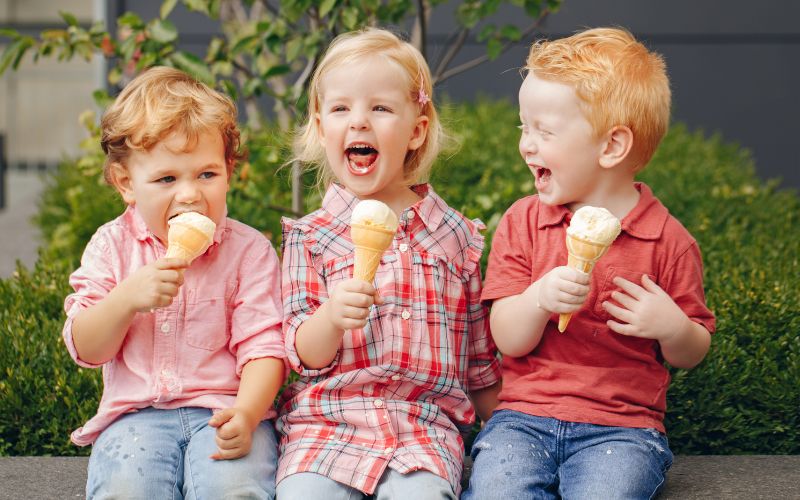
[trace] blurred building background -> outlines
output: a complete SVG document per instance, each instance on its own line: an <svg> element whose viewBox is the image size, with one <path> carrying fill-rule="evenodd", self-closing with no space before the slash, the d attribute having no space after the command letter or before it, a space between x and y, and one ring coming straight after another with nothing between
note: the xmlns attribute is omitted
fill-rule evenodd
<svg viewBox="0 0 800 500"><path fill-rule="evenodd" d="M564 0L560 11L547 19L538 37L561 38L585 27L616 25L629 29L649 47L665 56L672 84L674 121L686 123L691 130L702 129L709 134L719 132L726 142L735 142L751 151L762 179L781 177L783 187L800 188L800 148L796 147L800 101L795 93L800 86L800 5L796 0L762 0L756 3L743 0ZM16 257L30 265L35 259L35 235L26 227L42 182L30 172L45 170L65 156L78 154L78 142L86 135L77 120L81 111L94 108L91 92L106 85L103 60L60 62L48 58L35 63L25 60L18 71L7 71L0 79L0 134L4 139L7 164L5 210L0 211L0 233L16 235L0 240L0 277L10 274ZM134 11L147 20L157 16L161 0L0 0L0 27L10 27L34 36L45 29L63 27L58 11L70 11L87 27L95 20L106 20L110 27L124 11ZM483 95L515 101L521 79L518 68L523 65L531 40L527 40L498 59L444 82L436 91L461 101ZM170 18L178 27L184 48L203 54L215 26L202 15L190 13L178 5ZM449 10L459 3L452 1L435 10L430 30L428 52L434 60L454 26ZM460 61L483 53L483 46L471 39L462 50ZM518 21L520 10L508 6L498 23Z"/></svg>

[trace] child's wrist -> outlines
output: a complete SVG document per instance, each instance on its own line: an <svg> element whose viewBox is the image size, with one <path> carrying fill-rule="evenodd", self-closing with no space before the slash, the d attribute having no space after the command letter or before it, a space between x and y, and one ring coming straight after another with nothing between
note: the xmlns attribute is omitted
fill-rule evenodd
<svg viewBox="0 0 800 500"><path fill-rule="evenodd" d="M118 286L111 290L111 291L107 297L114 309L120 311L123 315L133 317L138 312L125 288L125 282L121 282Z"/></svg>

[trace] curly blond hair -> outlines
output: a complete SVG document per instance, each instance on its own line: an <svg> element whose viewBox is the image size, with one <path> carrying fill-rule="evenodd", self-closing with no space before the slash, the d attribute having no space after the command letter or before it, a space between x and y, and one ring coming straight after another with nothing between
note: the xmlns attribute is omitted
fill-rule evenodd
<svg viewBox="0 0 800 500"><path fill-rule="evenodd" d="M168 67L153 67L140 74L128 84L104 114L101 123L101 145L106 155L104 178L108 183L112 183L112 165L117 164L125 166L132 150L147 151L172 133L179 133L186 136L185 151L195 148L200 134L219 130L223 140L227 170L229 175L245 154L240 148L240 132L238 128L236 106L230 98L200 82L182 71Z"/></svg>

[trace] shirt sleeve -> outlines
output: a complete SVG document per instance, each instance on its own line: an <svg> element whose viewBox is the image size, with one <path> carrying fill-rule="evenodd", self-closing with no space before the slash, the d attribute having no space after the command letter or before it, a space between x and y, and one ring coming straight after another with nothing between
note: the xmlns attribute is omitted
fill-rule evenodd
<svg viewBox="0 0 800 500"><path fill-rule="evenodd" d="M244 366L251 360L269 357L282 359L286 357L281 329L282 318L280 288L280 263L275 251L267 238L259 238L256 244L252 245L242 260L239 275L239 286L233 305L231 316L231 336L229 347L237 359L236 370L240 376Z"/></svg>
<svg viewBox="0 0 800 500"><path fill-rule="evenodd" d="M684 252L673 259L673 265L667 272L663 284L663 288L690 319L706 328L710 333L714 333L716 327L715 318L713 314L706 305L703 283L703 272L702 259L698 245L693 241Z"/></svg>
<svg viewBox="0 0 800 500"><path fill-rule="evenodd" d="M481 300L482 283L480 265L480 258L483 247L483 236L476 233L476 244L470 248L471 255L469 259L470 273L466 288L467 312L469 333L469 351L468 382L470 391L478 390L491 386L500 380L501 375L499 362L497 356L497 350L490 334L488 307Z"/></svg>
<svg viewBox="0 0 800 500"><path fill-rule="evenodd" d="M300 360L295 345L297 331L301 324L312 316L319 307L328 297L326 285L322 277L314 264L315 256L311 249L315 247L315 242L306 233L299 224L285 218L282 222L283 228L282 295L284 316L283 329L287 359L291 368L303 376L317 376L328 372L339 363L339 352L329 366L318 369L307 369Z"/></svg>
<svg viewBox="0 0 800 500"><path fill-rule="evenodd" d="M494 234L487 269L486 281L482 292L481 299L486 302L501 298L521 294L531 283L531 254L532 242L530 241L528 225L519 215L521 204L514 204L503 216Z"/></svg>
<svg viewBox="0 0 800 500"><path fill-rule="evenodd" d="M90 368L96 368L103 365L90 363L80 359L75 347L72 329L75 317L82 311L96 304L106 297L117 284L116 278L113 272L113 250L103 227L95 233L85 249L81 259L81 266L71 274L69 280L74 292L66 297L64 307L67 318L62 331L62 336L68 351L73 360L80 366Z"/></svg>

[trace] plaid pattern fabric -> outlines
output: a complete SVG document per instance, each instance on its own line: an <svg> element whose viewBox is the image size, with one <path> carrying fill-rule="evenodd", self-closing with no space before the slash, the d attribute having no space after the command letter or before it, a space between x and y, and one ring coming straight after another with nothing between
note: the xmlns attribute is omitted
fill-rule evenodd
<svg viewBox="0 0 800 500"><path fill-rule="evenodd" d="M301 378L283 392L277 428L281 434L278 480L297 472L316 472L371 495L387 466L402 473L424 469L448 479L458 494L462 465L463 445L459 429L469 428L476 415L466 392L494 385L500 377L496 351L488 329L488 310L480 302L481 282L479 261L483 247L480 221L470 221L446 205L428 185L414 186L422 200L403 212L393 246L384 253L374 283L386 303L372 308L366 328L346 331L339 352L330 366L317 370L304 368L294 347L297 328L328 298L327 290L353 275L353 245L349 235L349 218L358 199L335 183L327 192L321 209L299 220L284 220L283 273L284 332L288 359Z"/></svg>

